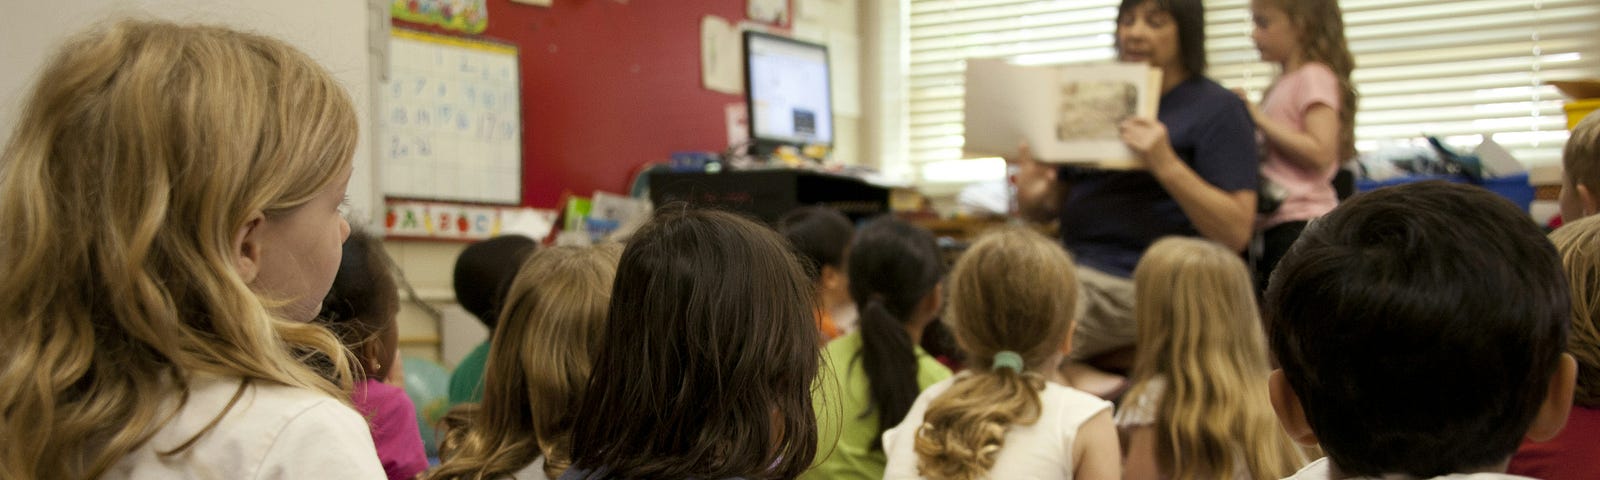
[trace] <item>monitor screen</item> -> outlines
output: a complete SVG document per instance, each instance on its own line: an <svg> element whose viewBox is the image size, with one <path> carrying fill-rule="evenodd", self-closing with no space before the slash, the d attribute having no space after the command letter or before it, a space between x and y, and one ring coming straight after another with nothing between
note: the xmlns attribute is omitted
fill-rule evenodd
<svg viewBox="0 0 1600 480"><path fill-rule="evenodd" d="M832 146L833 132L827 51L825 46L747 30L744 35L746 82L746 91L752 140L758 145L788 144L795 145L819 144Z"/></svg>

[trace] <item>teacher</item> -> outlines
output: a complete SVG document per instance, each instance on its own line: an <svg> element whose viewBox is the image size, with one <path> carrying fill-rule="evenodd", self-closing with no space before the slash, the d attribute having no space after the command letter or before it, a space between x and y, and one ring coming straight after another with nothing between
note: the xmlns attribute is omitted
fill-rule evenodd
<svg viewBox="0 0 1600 480"><path fill-rule="evenodd" d="M1124 0L1118 10L1115 43L1120 61L1145 62L1163 70L1158 119L1132 118L1121 123L1121 139L1147 167L1139 171L1110 171L1042 165L1025 150L1014 161L1019 211L1035 219L1059 218L1061 241L1078 261L1084 310L1077 323L1065 372L1091 392L1111 397L1120 387L1120 377L1106 376L1100 370L1127 371L1133 356L1117 354L1134 344L1137 332L1132 315L1134 296L1131 274L1146 248L1160 237L1173 235L1202 237L1242 252L1251 237L1257 200L1258 160L1254 127L1248 109L1238 96L1205 76L1206 64L1203 7L1200 0ZM1091 363L1099 370L1084 370Z"/></svg>

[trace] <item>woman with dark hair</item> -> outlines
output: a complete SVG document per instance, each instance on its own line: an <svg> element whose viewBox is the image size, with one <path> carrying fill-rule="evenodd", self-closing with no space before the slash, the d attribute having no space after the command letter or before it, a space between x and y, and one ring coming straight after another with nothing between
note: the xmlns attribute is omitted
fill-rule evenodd
<svg viewBox="0 0 1600 480"><path fill-rule="evenodd" d="M1258 161L1254 126L1247 107L1236 95L1205 76L1206 70L1203 5L1200 0L1124 0L1118 10L1115 44L1120 61L1146 62L1163 71L1158 118L1130 118L1121 124L1121 139L1145 163L1142 171L1106 171L1041 165L1025 152L1016 159L1018 203L1024 213L1037 219L1059 218L1062 243L1077 259L1085 309L1073 336L1068 373L1078 387L1104 395L1114 395L1125 382L1084 368L1086 360L1113 371L1126 371L1132 356L1115 354L1133 345L1137 333L1132 315L1133 285L1130 276L1145 249L1159 237L1174 235L1207 238L1233 251L1243 251L1252 234L1258 187Z"/></svg>

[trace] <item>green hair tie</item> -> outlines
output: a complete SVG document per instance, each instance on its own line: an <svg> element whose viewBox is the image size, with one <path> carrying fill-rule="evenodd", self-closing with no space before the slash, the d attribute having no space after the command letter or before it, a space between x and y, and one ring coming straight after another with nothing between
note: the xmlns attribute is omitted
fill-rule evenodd
<svg viewBox="0 0 1600 480"><path fill-rule="evenodd" d="M1008 368L1018 373L1022 373L1024 364L1022 358L1018 353L1009 350L1005 351L1001 351L995 354L992 363L992 369L996 370Z"/></svg>

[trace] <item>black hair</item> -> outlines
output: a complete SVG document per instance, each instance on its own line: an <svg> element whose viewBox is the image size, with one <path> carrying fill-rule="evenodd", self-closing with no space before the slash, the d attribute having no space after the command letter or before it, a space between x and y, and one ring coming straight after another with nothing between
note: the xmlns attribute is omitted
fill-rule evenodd
<svg viewBox="0 0 1600 480"><path fill-rule="evenodd" d="M1205 32L1204 6L1200 0L1121 0L1116 21L1118 29L1122 28L1123 19L1144 3L1152 3L1156 9L1165 12L1172 17L1177 27L1180 59L1188 73L1195 76L1205 76L1208 66L1205 44L1206 37ZM1115 47L1120 50L1120 39L1117 38Z"/></svg>
<svg viewBox="0 0 1600 480"><path fill-rule="evenodd" d="M573 468L606 478L794 478L811 466L817 447L816 424L810 389L819 368L821 350L814 324L812 286L786 242L768 227L728 212L689 209L676 203L662 208L636 233L622 254L599 347L586 392L574 417L572 431Z"/></svg>
<svg viewBox="0 0 1600 480"><path fill-rule="evenodd" d="M357 226L352 226L349 236L342 246L341 262L329 291L324 298L317 320L340 337L342 343L361 357L362 377L380 379L384 378L392 367L391 362L396 346L390 341L395 329L395 316L398 311L398 287L393 272L393 262L384 250L381 241ZM378 365L369 365L367 360L375 360Z"/></svg>
<svg viewBox="0 0 1600 480"><path fill-rule="evenodd" d="M1568 335L1569 295L1556 250L1529 216L1510 202L1478 187L1432 181L1379 189L1356 197L1310 225L1285 255L1270 279L1264 302L1271 347L1324 450L1341 471L1352 476L1403 474L1425 478L1488 467L1504 461L1516 450L1542 404Z"/></svg>
<svg viewBox="0 0 1600 480"><path fill-rule="evenodd" d="M810 206L792 210L778 220L776 228L801 255L802 262L806 264L808 274L814 282L819 281L823 266L842 268L845 254L854 233L854 228L849 219L835 209L821 206Z"/></svg>
<svg viewBox="0 0 1600 480"><path fill-rule="evenodd" d="M881 448L881 433L900 423L920 392L915 347L904 326L922 300L935 289L944 274L944 264L934 236L926 229L886 215L871 221L858 231L848 259L849 292L858 306L862 348L854 361L860 360L869 383L870 402L862 417L878 413L878 432L872 448Z"/></svg>
<svg viewBox="0 0 1600 480"><path fill-rule="evenodd" d="M453 287L459 304L492 331L495 327L506 293L520 266L537 249L537 243L527 237L519 235L506 235L473 243L464 249L456 261L453 274Z"/></svg>

